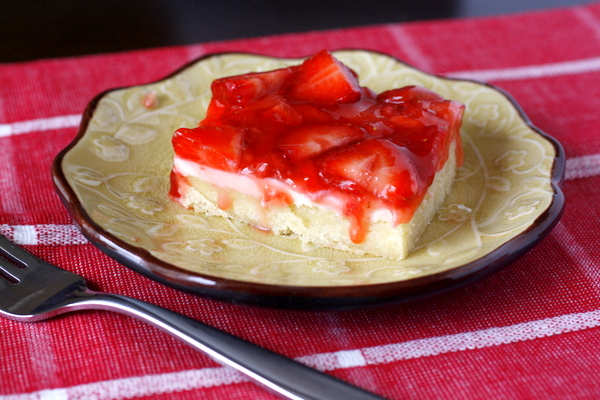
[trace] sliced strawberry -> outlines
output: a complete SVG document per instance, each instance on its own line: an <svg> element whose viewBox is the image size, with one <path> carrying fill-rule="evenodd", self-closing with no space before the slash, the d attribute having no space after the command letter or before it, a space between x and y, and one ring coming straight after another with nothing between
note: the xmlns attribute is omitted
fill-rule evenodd
<svg viewBox="0 0 600 400"><path fill-rule="evenodd" d="M386 123L393 127L395 129L400 129L408 133L413 132L413 131L424 127L425 123L420 119L412 118L406 115L399 114L391 117L386 120Z"/></svg>
<svg viewBox="0 0 600 400"><path fill-rule="evenodd" d="M267 178L284 179L282 173L287 166L279 153L271 151L263 151L262 153L250 155L246 153L242 154L242 163L245 167L239 172L243 175L249 174L257 178Z"/></svg>
<svg viewBox="0 0 600 400"><path fill-rule="evenodd" d="M451 140L456 140L457 155L458 159L458 165L461 165L463 156L461 143L460 128L462 124L462 120L465 107L463 104L455 101L445 101L441 102L434 102L429 106L436 114L440 118L444 119L446 123L447 129L446 135L441 143L438 150L440 159L443 160L448 156L449 144Z"/></svg>
<svg viewBox="0 0 600 400"><path fill-rule="evenodd" d="M204 124L204 125L208 124L208 120L217 121L221 117L226 110L225 106L214 98L212 98L207 108L206 115L205 119L200 121L199 126Z"/></svg>
<svg viewBox="0 0 600 400"><path fill-rule="evenodd" d="M173 146L176 154L186 159L192 160L216 169L221 169L227 171L236 171L239 166L243 149L244 130L226 125L218 127L199 127L191 129L187 128L181 128L176 131L172 139Z"/></svg>
<svg viewBox="0 0 600 400"><path fill-rule="evenodd" d="M294 104L294 109L302 116L303 120L309 123L334 123L335 119L332 114L324 110L320 107L303 103L298 104Z"/></svg>
<svg viewBox="0 0 600 400"><path fill-rule="evenodd" d="M400 146L409 148L412 153L419 157L423 158L428 157L433 165L437 167L438 162L446 160L445 156L447 153L443 155L439 152L440 148L446 141L448 137L448 128L444 126L434 125L424 126L417 129L412 129L408 135L395 135L387 138L392 142Z"/></svg>
<svg viewBox="0 0 600 400"><path fill-rule="evenodd" d="M221 118L222 120L226 120L228 124L236 126L253 127L259 128L271 125L275 122L271 119L265 119L263 114L283 101L280 95L274 94L265 94L265 95L249 103L243 107L226 107L222 115L226 118ZM213 121L212 118L206 120L210 124L214 124L219 125L218 121Z"/></svg>
<svg viewBox="0 0 600 400"><path fill-rule="evenodd" d="M293 130L282 139L279 143L279 147L292 162L297 162L307 158L316 156L334 148L344 146L364 138L365 132L360 128L356 126L347 124L333 124L331 125L303 125Z"/></svg>
<svg viewBox="0 0 600 400"><path fill-rule="evenodd" d="M423 87L417 86L406 86L401 88L389 90L381 93L377 96L377 100L387 103L400 104L408 102L412 100L443 100L443 97L432 91Z"/></svg>
<svg viewBox="0 0 600 400"><path fill-rule="evenodd" d="M222 104L228 106L243 106L256 99L268 93L272 93L278 91L282 86L286 78L292 74L292 68L283 68L267 72L251 73L237 76L221 78L214 81L211 85L211 90L213 94L213 98Z"/></svg>
<svg viewBox="0 0 600 400"><path fill-rule="evenodd" d="M322 173L325 178L343 189L358 193L364 193L372 195L379 199L396 203L404 204L415 196L419 187L419 180L415 163L411 154L406 148L399 146L384 139L370 139L356 144L346 149L336 153L327 158L323 164Z"/></svg>
<svg viewBox="0 0 600 400"><path fill-rule="evenodd" d="M361 89L356 74L349 68L336 59L327 50L323 50L309 58L299 67L290 92L291 96L299 100L322 105L333 105L336 103L350 103L358 101L361 95Z"/></svg>
<svg viewBox="0 0 600 400"><path fill-rule="evenodd" d="M303 121L302 115L293 107L282 98L282 99L271 107L262 112L262 116L271 123L275 123L284 125L289 127L293 127L301 125Z"/></svg>
<svg viewBox="0 0 600 400"><path fill-rule="evenodd" d="M460 123L465 106L461 103L454 101L446 100L442 101L433 102L428 106L438 117L444 119L448 125L458 120Z"/></svg>

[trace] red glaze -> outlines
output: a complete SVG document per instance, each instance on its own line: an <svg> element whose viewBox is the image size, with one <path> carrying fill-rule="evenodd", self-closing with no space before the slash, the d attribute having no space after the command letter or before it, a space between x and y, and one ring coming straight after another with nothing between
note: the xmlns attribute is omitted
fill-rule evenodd
<svg viewBox="0 0 600 400"><path fill-rule="evenodd" d="M274 178L284 181L295 191L303 193L317 203L332 194L342 198L345 204L344 214L351 222L350 238L356 243L362 242L368 230L369 215L374 209L385 208L392 210L395 225L408 222L422 201L436 174L446 163L451 142L455 141L460 164L462 158L459 133L464 106L457 102L445 100L437 94L425 88L412 86L386 91L378 95L369 89L360 87L356 74L326 51L321 51L300 65L262 73L252 73L215 80L211 87L213 95L206 117L195 129L181 128L173 136L173 147L178 156L213 168L231 172L239 172L259 178ZM265 187L263 206L292 204L290 195ZM170 190L173 197L179 197L178 190Z"/></svg>

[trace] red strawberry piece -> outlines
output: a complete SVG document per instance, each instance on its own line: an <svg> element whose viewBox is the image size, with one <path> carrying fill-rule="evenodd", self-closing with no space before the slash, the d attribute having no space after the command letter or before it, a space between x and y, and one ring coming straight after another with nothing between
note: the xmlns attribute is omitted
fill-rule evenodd
<svg viewBox="0 0 600 400"><path fill-rule="evenodd" d="M282 98L271 107L262 112L262 116L270 123L276 123L291 127L293 127L301 125L303 121L302 115L293 107Z"/></svg>
<svg viewBox="0 0 600 400"><path fill-rule="evenodd" d="M333 124L331 125L304 125L294 129L283 138L279 143L279 147L292 162L297 162L307 158L316 156L332 149L346 145L364 138L365 132L360 128L356 126L347 124Z"/></svg>
<svg viewBox="0 0 600 400"><path fill-rule="evenodd" d="M358 101L361 96L361 88L358 81L357 75L349 68L336 59L327 50L322 50L306 60L299 67L297 73L291 86L291 96L299 100L322 105L333 105L336 103L350 103Z"/></svg>
<svg viewBox="0 0 600 400"><path fill-rule="evenodd" d="M412 132L416 130L425 126L425 123L420 119L415 119L403 114L399 114L391 117L387 119L387 123L396 129L400 129L404 132Z"/></svg>
<svg viewBox="0 0 600 400"><path fill-rule="evenodd" d="M213 127L181 128L176 131L172 139L173 146L176 154L186 159L192 160L216 169L221 169L227 171L236 171L240 164L243 147L244 131L245 130L225 125L223 126Z"/></svg>
<svg viewBox="0 0 600 400"><path fill-rule="evenodd" d="M214 98L212 98L208 106L205 119L200 121L199 125L208 124L206 120L218 120L221 116L226 110L225 106Z"/></svg>
<svg viewBox="0 0 600 400"><path fill-rule="evenodd" d="M325 178L339 187L360 194L372 195L382 200L406 205L406 202L414 197L420 185L418 179L416 161L409 150L384 139L370 139L356 144L344 150L333 154L324 161L322 173Z"/></svg>
<svg viewBox="0 0 600 400"><path fill-rule="evenodd" d="M440 162L445 162L446 158L447 152L441 153L445 147L443 144L449 139L448 128L444 126L433 125L423 126L417 129L412 129L408 135L394 135L389 137L390 141L395 143L400 146L409 148L412 153L419 157L428 157L431 163L436 166Z"/></svg>
<svg viewBox="0 0 600 400"><path fill-rule="evenodd" d="M381 93L377 96L378 101L387 103L400 104L406 103L415 100L443 100L443 97L436 93L430 90L420 86L406 86L401 88L389 90Z"/></svg>
<svg viewBox="0 0 600 400"><path fill-rule="evenodd" d="M438 117L444 119L448 125L457 121L461 121L465 106L463 104L453 101L445 100L447 101L432 102L429 107Z"/></svg>
<svg viewBox="0 0 600 400"><path fill-rule="evenodd" d="M292 74L292 68L283 68L267 72L257 73L250 73L231 77L227 77L215 80L211 85L211 90L213 94L213 98L222 104L228 106L243 106L256 99L266 94L278 91L282 86L286 78Z"/></svg>
<svg viewBox="0 0 600 400"><path fill-rule="evenodd" d="M448 128L444 140L440 146L439 155L440 159L444 160L448 153L448 140L456 140L458 151L457 150L458 164L461 165L463 161L462 157L463 157L461 142L460 130L465 106L459 102L453 101L445 101L441 102L434 102L429 106L436 114L440 118L444 119Z"/></svg>
<svg viewBox="0 0 600 400"><path fill-rule="evenodd" d="M250 102L243 107L225 107L221 121L221 122L216 121L215 124L218 125L225 123L237 126L256 127L261 127L267 125L272 124L273 120L268 120L264 118L263 113L283 101L280 95L274 94L266 94L261 97Z"/></svg>
<svg viewBox="0 0 600 400"><path fill-rule="evenodd" d="M334 123L335 119L332 114L324 110L320 107L308 104L302 103L294 104L294 109L299 112L302 117L304 121L308 121L311 123Z"/></svg>

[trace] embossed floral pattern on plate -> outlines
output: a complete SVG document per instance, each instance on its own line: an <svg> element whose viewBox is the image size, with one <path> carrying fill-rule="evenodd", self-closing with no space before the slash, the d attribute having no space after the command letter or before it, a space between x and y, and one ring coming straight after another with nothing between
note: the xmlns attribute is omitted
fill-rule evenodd
<svg viewBox="0 0 600 400"><path fill-rule="evenodd" d="M480 83L439 78L419 71L385 55L361 51L339 51L335 55L359 73L361 83L378 92L394 87L416 84L428 87L447 98L457 100L467 105L463 129L464 163L459 170L453 191L409 257L401 262L307 246L292 238L276 237L230 220L196 215L174 203L168 197L170 171L172 163L171 134L179 127L197 125L210 99L210 83L217 77L255 71L263 71L298 63L299 60L279 59L243 54L226 54L204 58L161 82L106 92L98 101L89 122L75 144L65 152L60 165L68 186L72 189L86 214L102 230L131 248L146 252L156 259L194 275L262 284L329 287L370 285L414 279L454 269L486 256L530 228L555 200L556 189L552 181L557 149L553 143L530 126L512 102L495 88Z"/></svg>

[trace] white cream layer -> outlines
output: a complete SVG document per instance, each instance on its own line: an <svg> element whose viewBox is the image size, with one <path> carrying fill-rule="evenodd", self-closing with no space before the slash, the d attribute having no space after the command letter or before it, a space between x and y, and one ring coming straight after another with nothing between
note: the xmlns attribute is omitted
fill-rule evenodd
<svg viewBox="0 0 600 400"><path fill-rule="evenodd" d="M194 177L205 181L219 188L234 190L262 201L264 197L265 189L274 189L290 196L296 206L302 206L302 205L327 209L333 211L339 216L344 216L345 201L341 196L337 196L333 193L324 193L318 196L320 201L317 203L312 200L305 194L298 192L284 182L271 178L259 178L249 175L228 172L211 168L182 158L175 154L174 161L174 171L185 177ZM394 220L392 211L386 208L378 208L369 213L370 221L393 223Z"/></svg>

